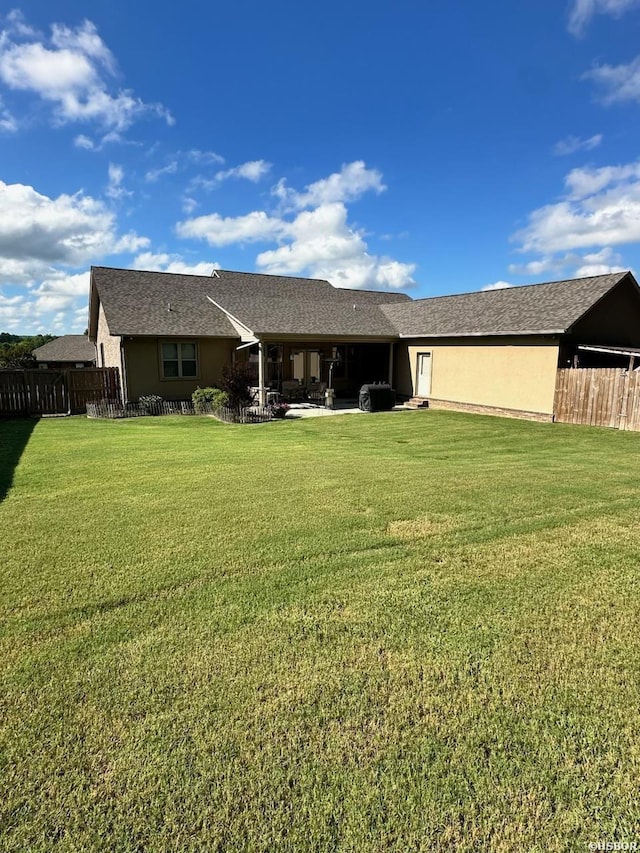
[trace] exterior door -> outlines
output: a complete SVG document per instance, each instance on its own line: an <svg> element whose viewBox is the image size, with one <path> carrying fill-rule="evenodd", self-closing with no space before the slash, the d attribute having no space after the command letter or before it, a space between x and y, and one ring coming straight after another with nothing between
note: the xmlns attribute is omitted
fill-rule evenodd
<svg viewBox="0 0 640 853"><path fill-rule="evenodd" d="M432 352L420 352L417 356L417 369L416 396L423 397L429 397L431 393Z"/></svg>

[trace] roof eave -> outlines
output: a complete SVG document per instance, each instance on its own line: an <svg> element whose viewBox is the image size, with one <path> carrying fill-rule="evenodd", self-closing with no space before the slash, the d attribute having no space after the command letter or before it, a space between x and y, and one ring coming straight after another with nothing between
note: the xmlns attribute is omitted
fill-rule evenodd
<svg viewBox="0 0 640 853"><path fill-rule="evenodd" d="M407 334L402 332L399 336L401 339L420 338L438 338L442 339L447 338L484 337L505 337L528 336L539 336L565 334L567 330L563 329L545 329L541 330L525 330L465 332L432 333L424 332Z"/></svg>
<svg viewBox="0 0 640 853"><path fill-rule="evenodd" d="M363 342L369 341L390 342L394 342L398 340L399 336L393 333L385 333L355 334L340 332L321 331L315 332L289 332L265 331L263 332L256 332L256 337L262 340L281 340L292 341L304 339L315 341L323 340L321 341L333 340Z"/></svg>

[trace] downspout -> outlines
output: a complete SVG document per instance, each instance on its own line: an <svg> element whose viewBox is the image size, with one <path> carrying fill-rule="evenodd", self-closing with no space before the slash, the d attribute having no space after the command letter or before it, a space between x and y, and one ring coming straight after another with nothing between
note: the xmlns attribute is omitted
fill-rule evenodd
<svg viewBox="0 0 640 853"><path fill-rule="evenodd" d="M388 383L392 388L393 386L394 356L394 343L390 343L389 346L388 376Z"/></svg>

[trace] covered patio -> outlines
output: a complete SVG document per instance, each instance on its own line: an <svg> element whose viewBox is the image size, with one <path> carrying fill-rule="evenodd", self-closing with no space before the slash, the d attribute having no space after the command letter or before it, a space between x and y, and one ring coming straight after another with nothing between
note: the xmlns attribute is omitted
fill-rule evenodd
<svg viewBox="0 0 640 853"><path fill-rule="evenodd" d="M393 376L394 344L392 340L383 341L361 340L278 340L261 339L241 344L236 350L236 361L249 364L259 404L264 405L270 396L278 395L278 399L296 403L310 402L323 404L327 389L333 389L335 398L340 400L357 399L360 387L364 384L378 382L392 382Z"/></svg>

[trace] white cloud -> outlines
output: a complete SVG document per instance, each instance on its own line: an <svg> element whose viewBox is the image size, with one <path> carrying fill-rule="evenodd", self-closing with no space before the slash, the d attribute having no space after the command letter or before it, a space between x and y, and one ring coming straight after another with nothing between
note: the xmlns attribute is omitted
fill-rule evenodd
<svg viewBox="0 0 640 853"><path fill-rule="evenodd" d="M30 310L39 317L57 311L65 312L72 308L77 312L78 310L86 312L86 304L89 291L89 270L73 275L68 275L61 271L54 271L41 282L39 286L31 289L30 294L34 297L30 303ZM78 308L78 302L83 302L83 308Z"/></svg>
<svg viewBox="0 0 640 853"><path fill-rule="evenodd" d="M243 216L235 217L223 217L216 213L198 217L178 223L175 229L179 237L203 239L213 246L223 246L235 243L245 243L276 239L282 232L285 226L281 219L272 217L263 211L255 211Z"/></svg>
<svg viewBox="0 0 640 853"><path fill-rule="evenodd" d="M25 312L25 298L22 296L5 296L0 290L0 326L4 329L11 330L21 328L24 324Z"/></svg>
<svg viewBox="0 0 640 853"><path fill-rule="evenodd" d="M605 274L624 270L622 257L610 247L605 247L599 251L583 254L573 252L557 257L548 257L519 265L513 264L509 266L509 271L516 274L536 277L539 281L543 276L547 281L551 277L558 278L562 276L581 277Z"/></svg>
<svg viewBox="0 0 640 853"><path fill-rule="evenodd" d="M620 166L608 166L597 168L580 168L572 170L565 178L565 186L571 199L582 199L595 194L608 187L619 186L636 179L640 178L640 161Z"/></svg>
<svg viewBox="0 0 640 853"><path fill-rule="evenodd" d="M512 240L520 244L520 251L535 252L548 256L558 253L600 246L610 246L640 241L640 161L630 164L590 169L573 170L564 180L570 196L556 203L547 205L532 212L527 225L513 236Z"/></svg>
<svg viewBox="0 0 640 853"><path fill-rule="evenodd" d="M584 139L574 136L569 136L564 139L559 141L554 145L553 152L556 156L566 156L581 151L588 151L597 148L601 143L603 139L603 134L597 134L588 138Z"/></svg>
<svg viewBox="0 0 640 853"><path fill-rule="evenodd" d="M640 55L629 63L615 66L605 65L596 66L584 74L583 79L593 80L600 91L599 99L606 105L631 101L640 101Z"/></svg>
<svg viewBox="0 0 640 853"><path fill-rule="evenodd" d="M145 175L145 180L148 182L155 182L162 176L168 174L175 174L178 169L178 160L173 160L166 166L150 170Z"/></svg>
<svg viewBox="0 0 640 853"><path fill-rule="evenodd" d="M257 242L276 243L275 247L261 252L256 259L256 266L267 273L289 275L302 274L329 279L336 286L352 288L401 289L414 284L415 265L370 253L362 232L349 225L345 200L354 200L369 189L379 193L385 189L381 174L374 170L368 170L361 160L342 167L342 171L307 186L303 192L297 192L280 181L272 191L283 203L279 215L258 211L235 217L223 217L218 212L177 222L176 231L179 237L206 240L212 247Z"/></svg>
<svg viewBox="0 0 640 853"><path fill-rule="evenodd" d="M25 283L46 275L53 265L72 267L82 266L108 254L139 249L148 244L148 240L133 233L117 236L115 216L100 201L80 193L73 195L64 194L53 199L39 193L32 187L20 184L9 185L0 181L0 282Z"/></svg>
<svg viewBox="0 0 640 853"><path fill-rule="evenodd" d="M136 252L143 248L147 248L150 243L149 238L140 236L132 231L117 238L113 244L109 252L118 254L121 253Z"/></svg>
<svg viewBox="0 0 640 853"><path fill-rule="evenodd" d="M556 272L565 266L565 260L552 257L546 257L541 259L535 260L522 264L510 264L508 268L509 272L513 274L539 277Z"/></svg>
<svg viewBox="0 0 640 853"><path fill-rule="evenodd" d="M581 258L582 264L576 268L574 273L575 277L584 277L602 275L615 272L623 272L626 268L621 263L621 259L620 255L614 252L611 247L605 247L601 251L593 253L586 254Z"/></svg>
<svg viewBox="0 0 640 853"><path fill-rule="evenodd" d="M92 22L86 20L76 30L61 24L53 23L51 41L54 47L62 51L67 50L71 53L80 54L88 57L102 65L112 74L116 72L116 62L111 52L98 35L96 27Z"/></svg>
<svg viewBox="0 0 640 853"><path fill-rule="evenodd" d="M17 33L15 28L5 29L0 36L0 80L10 89L32 93L54 105L54 118L57 123L82 122L96 122L108 132L119 134L144 114L154 114L163 118L170 124L174 123L171 114L161 104L147 104L127 90L110 92L109 79L114 73L116 66L115 59L98 34L95 25L85 20L79 27L73 29L60 24L53 24L51 37L48 45L27 28Z"/></svg>
<svg viewBox="0 0 640 853"><path fill-rule="evenodd" d="M334 286L349 288L401 289L414 284L413 275L416 265L401 263L389 258L370 255L362 234L350 228L347 222L347 210L343 203L322 204L313 211L301 211L292 222L284 225L282 234L290 241L276 249L263 252L256 259L256 265L268 273L288 275L305 273L312 277L327 278Z"/></svg>
<svg viewBox="0 0 640 853"><path fill-rule="evenodd" d="M95 146L94 142L90 138L83 134L79 134L79 135L75 137L74 142L75 147L80 148L86 150L94 150Z"/></svg>
<svg viewBox="0 0 640 853"><path fill-rule="evenodd" d="M13 9L5 16L5 29L12 34L24 37L36 37L38 34L36 30L26 23L26 19L20 9Z"/></svg>
<svg viewBox="0 0 640 853"><path fill-rule="evenodd" d="M2 100L0 97L0 132L11 133L18 131L18 124L15 118L4 105Z"/></svg>
<svg viewBox="0 0 640 853"><path fill-rule="evenodd" d="M257 160L253 161L249 161L228 170L220 171L215 175L215 179L220 182L232 178L241 178L256 183L268 174L271 169L272 164L262 160Z"/></svg>
<svg viewBox="0 0 640 853"><path fill-rule="evenodd" d="M368 169L363 161L355 161L348 164L343 164L341 171L306 186L304 192L298 192L288 187L285 180L281 179L272 190L272 194L281 200L288 209L300 209L338 202L346 202L356 200L366 192L373 191L377 194L384 192L386 188L382 181L382 176L380 172L374 169Z"/></svg>
<svg viewBox="0 0 640 853"><path fill-rule="evenodd" d="M39 286L32 291L42 296L51 295L70 297L72 298L81 296L86 297L89 292L90 273L87 271L75 274L67 274L62 271L52 271L40 284Z"/></svg>
<svg viewBox="0 0 640 853"><path fill-rule="evenodd" d="M199 164L207 165L210 164L225 164L225 158L216 152L210 151L204 151L197 149L191 149L185 153L187 157L193 162Z"/></svg>
<svg viewBox="0 0 640 853"><path fill-rule="evenodd" d="M497 282L487 285L482 288L482 291L489 291L505 289L513 287L514 285L506 281L499 280Z"/></svg>
<svg viewBox="0 0 640 853"><path fill-rule="evenodd" d="M205 276L210 276L214 269L220 269L220 264L216 262L204 261L191 264L184 262L181 256L176 254L146 252L139 255L135 258L132 267L133 269Z"/></svg>
<svg viewBox="0 0 640 853"><path fill-rule="evenodd" d="M606 14L618 18L626 12L640 5L639 0L574 0L569 16L568 29L576 37L583 35L588 24L596 14Z"/></svg>
<svg viewBox="0 0 640 853"><path fill-rule="evenodd" d="M108 185L106 189L106 195L115 200L133 195L132 191L126 190L122 184L124 176L124 170L122 166L116 164L110 163L108 169Z"/></svg>
<svg viewBox="0 0 640 853"><path fill-rule="evenodd" d="M191 197L184 195L182 201L182 207L184 212L189 215L195 211L199 205L197 201Z"/></svg>

